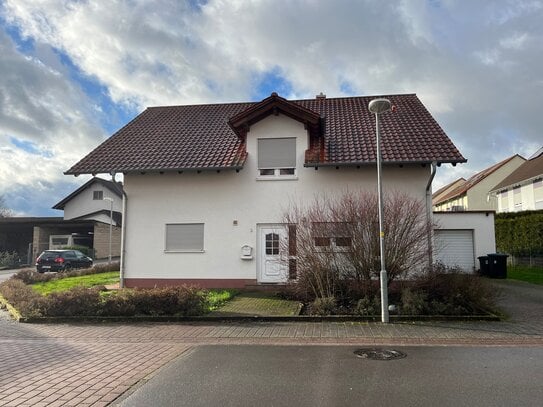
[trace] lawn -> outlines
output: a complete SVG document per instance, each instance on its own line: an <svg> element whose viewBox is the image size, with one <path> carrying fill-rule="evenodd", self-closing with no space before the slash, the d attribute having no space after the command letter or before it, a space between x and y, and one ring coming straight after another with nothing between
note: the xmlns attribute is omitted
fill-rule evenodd
<svg viewBox="0 0 543 407"><path fill-rule="evenodd" d="M509 266L507 272L507 277L510 279L523 281L535 284L543 285L543 267L538 267L522 266L518 265L516 266Z"/></svg>
<svg viewBox="0 0 543 407"><path fill-rule="evenodd" d="M207 292L207 297L208 311L212 311L220 307L225 303L229 301L237 295L239 294L239 290L228 289L220 290L216 289L212 289Z"/></svg>
<svg viewBox="0 0 543 407"><path fill-rule="evenodd" d="M113 272L109 272L93 274L83 276L62 278L34 284L32 286L33 289L43 295L49 294L53 292L58 292L65 291L77 286L91 287L99 285L107 285L119 283L119 274L118 270Z"/></svg>

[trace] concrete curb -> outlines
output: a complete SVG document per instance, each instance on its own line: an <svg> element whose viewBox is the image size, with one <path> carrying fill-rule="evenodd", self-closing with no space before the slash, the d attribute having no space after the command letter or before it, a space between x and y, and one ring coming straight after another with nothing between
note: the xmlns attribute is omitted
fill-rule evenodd
<svg viewBox="0 0 543 407"><path fill-rule="evenodd" d="M25 322L24 319L18 311L0 294L0 308L6 308L7 310L14 319L19 322Z"/></svg>
<svg viewBox="0 0 543 407"><path fill-rule="evenodd" d="M30 317L32 318L19 317L18 321L25 323L98 323L111 323L120 322L131 323L154 322L158 323L171 322L284 322L380 322L380 316L267 316L262 316L257 315L253 316L153 316L111 317L89 316L59 317ZM390 316L390 322L396 322L447 321L463 321L467 322L480 321L501 321L499 316L489 314L487 315L465 316Z"/></svg>

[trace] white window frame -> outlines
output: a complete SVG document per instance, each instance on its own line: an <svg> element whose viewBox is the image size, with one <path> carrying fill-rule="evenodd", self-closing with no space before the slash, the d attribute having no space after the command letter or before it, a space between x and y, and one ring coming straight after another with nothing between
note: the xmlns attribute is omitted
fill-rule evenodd
<svg viewBox="0 0 543 407"><path fill-rule="evenodd" d="M275 137L273 138L263 138L257 139L257 154L258 156L258 144L260 140L273 140L290 139L294 140L295 152L295 166L291 167L277 166L278 167L270 166L261 166L260 163L259 157L257 156L257 172L258 170L257 180L294 180L298 179L297 175L296 160L296 137ZM286 170L293 173L285 174L281 174L281 172ZM262 174L263 171L272 172L268 174Z"/></svg>
<svg viewBox="0 0 543 407"><path fill-rule="evenodd" d="M103 200L103 190L94 190L93 193L93 200Z"/></svg>
<svg viewBox="0 0 543 407"><path fill-rule="evenodd" d="M200 222L194 222L190 223L166 223L164 230L164 253L201 253L205 252L204 248L205 240L205 224ZM183 227L184 226L192 227L197 226L201 226L201 244L199 248L168 248L168 227L174 227L177 226Z"/></svg>

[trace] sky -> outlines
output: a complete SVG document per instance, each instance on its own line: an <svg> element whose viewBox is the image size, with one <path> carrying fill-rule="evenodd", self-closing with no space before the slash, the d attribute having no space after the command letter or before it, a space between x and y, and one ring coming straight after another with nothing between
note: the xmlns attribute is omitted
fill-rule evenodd
<svg viewBox="0 0 543 407"><path fill-rule="evenodd" d="M468 161L456 166L442 165L433 184L436 189L460 177L466 177L516 153L527 158L543 145L543 0L396 0L267 0L172 0L168 1L0 0L0 193L6 206L19 216L63 216L50 208L90 178L62 175L69 168L148 106L253 101L260 101L274 91L289 99L313 98L322 91L329 97L416 93Z"/></svg>

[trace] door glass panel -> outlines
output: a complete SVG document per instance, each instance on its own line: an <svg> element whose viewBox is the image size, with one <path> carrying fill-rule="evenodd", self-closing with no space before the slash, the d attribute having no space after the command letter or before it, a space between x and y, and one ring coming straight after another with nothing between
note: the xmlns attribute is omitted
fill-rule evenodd
<svg viewBox="0 0 543 407"><path fill-rule="evenodd" d="M274 233L270 233L265 235L266 256L267 255L278 255L279 253L279 234Z"/></svg>

